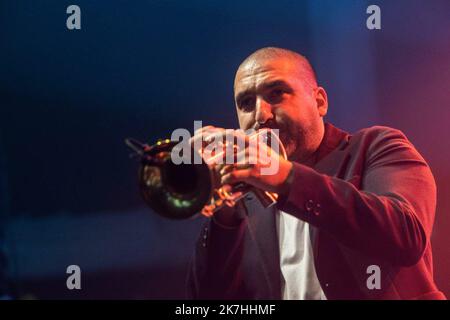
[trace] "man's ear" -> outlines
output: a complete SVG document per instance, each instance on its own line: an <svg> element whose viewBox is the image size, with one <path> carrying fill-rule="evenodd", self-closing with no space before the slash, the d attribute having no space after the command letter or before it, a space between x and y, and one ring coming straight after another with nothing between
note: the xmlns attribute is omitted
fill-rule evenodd
<svg viewBox="0 0 450 320"><path fill-rule="evenodd" d="M328 101L327 94L324 88L322 87L317 87L314 91L315 95L315 99L317 104L318 111L320 116L323 117L327 114L328 108Z"/></svg>

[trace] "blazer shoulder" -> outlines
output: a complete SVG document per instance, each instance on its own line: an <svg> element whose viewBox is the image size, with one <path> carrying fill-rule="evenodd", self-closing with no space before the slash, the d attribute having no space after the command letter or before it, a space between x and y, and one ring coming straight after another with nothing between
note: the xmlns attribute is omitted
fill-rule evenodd
<svg viewBox="0 0 450 320"><path fill-rule="evenodd" d="M356 150L365 154L368 159L372 158L376 158L381 155L385 155L393 152L397 154L400 151L410 150L407 152L414 153L414 157L422 158L413 145L402 131L397 129L385 126L374 126L365 128L358 131L351 135L349 141L350 150Z"/></svg>
<svg viewBox="0 0 450 320"><path fill-rule="evenodd" d="M406 136L401 130L390 127L384 126L374 126L366 128L360 130L353 134L354 137L358 137L365 138L374 139L382 137L396 137L401 138L407 140Z"/></svg>
<svg viewBox="0 0 450 320"><path fill-rule="evenodd" d="M406 159L418 161L428 166L427 162L413 144L401 130L384 126L373 126L361 130L354 134L354 139L355 137L354 143L363 148L370 163L376 162L379 159L392 157L399 158L396 160Z"/></svg>
<svg viewBox="0 0 450 320"><path fill-rule="evenodd" d="M406 136L402 131L397 129L385 126L373 126L366 128L362 129L351 135L351 140L353 140L353 143L362 144L371 149L374 147L376 149L383 146L395 144L408 145L412 147L411 143Z"/></svg>

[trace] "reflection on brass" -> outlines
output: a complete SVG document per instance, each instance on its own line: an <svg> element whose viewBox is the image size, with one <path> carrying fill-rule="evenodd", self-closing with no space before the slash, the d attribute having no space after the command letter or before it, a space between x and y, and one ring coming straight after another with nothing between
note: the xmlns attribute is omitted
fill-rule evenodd
<svg viewBox="0 0 450 320"><path fill-rule="evenodd" d="M267 207L276 203L277 194L261 190L244 183L239 183L227 188L220 184L220 177L212 165L208 165L201 156L201 164L173 164L171 157L171 151L178 143L168 139L160 140L155 144L150 146L139 142L133 139L126 139L126 144L140 156L141 163L138 176L140 192L145 202L153 211L162 216L173 219L186 219L200 214L209 217L225 206L233 207L237 202L242 200L248 193L254 193L264 206ZM282 156L286 157L284 148L278 139L282 152ZM236 154L239 150L236 144L233 149ZM199 152L192 147L192 153ZM257 132L253 135L261 134Z"/></svg>

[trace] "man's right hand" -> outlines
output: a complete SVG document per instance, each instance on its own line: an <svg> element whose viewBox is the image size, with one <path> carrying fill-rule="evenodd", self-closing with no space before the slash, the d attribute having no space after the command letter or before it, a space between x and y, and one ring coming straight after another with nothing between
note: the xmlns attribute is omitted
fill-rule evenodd
<svg viewBox="0 0 450 320"><path fill-rule="evenodd" d="M225 206L219 210L214 213L213 220L220 225L226 227L234 227L239 225L242 220L240 213L244 212L243 204L239 200L233 207ZM191 145L196 141L201 141L200 145L202 149L206 148L212 141L213 137L219 138L220 137L225 137L226 133L226 129L212 126L204 126L196 131L190 141ZM220 171L225 166L222 164L216 164L214 167L220 178L222 175ZM222 188L231 189L231 185L224 185Z"/></svg>

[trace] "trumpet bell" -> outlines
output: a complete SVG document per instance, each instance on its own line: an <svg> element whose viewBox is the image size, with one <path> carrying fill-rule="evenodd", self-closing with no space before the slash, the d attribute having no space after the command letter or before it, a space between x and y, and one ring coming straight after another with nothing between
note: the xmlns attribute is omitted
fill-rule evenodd
<svg viewBox="0 0 450 320"><path fill-rule="evenodd" d="M198 164L174 164L171 158L171 152L173 148L177 143L168 140L164 140L149 148L143 155L139 172L139 188L142 196L147 205L158 214L167 218L174 219L185 219L193 216L200 212L206 203L211 199L214 188L214 181L213 172L205 162Z"/></svg>
<svg viewBox="0 0 450 320"><path fill-rule="evenodd" d="M147 205L156 213L164 217L172 219L184 219L192 217L198 214L209 217L226 206L233 207L249 193L254 193L265 208L276 203L278 194L258 189L242 182L225 187L221 184L219 175L216 171L212 158L223 156L223 151L206 158L201 148L197 151L192 144L189 163L174 164L172 157L172 151L178 143L168 139L159 141L151 146L141 143L134 139L126 139L126 144L141 158L141 164L138 174L140 192ZM271 140L271 129L262 129L250 136L255 138L268 137L266 143ZM273 136L279 144L282 156L287 159L284 147L277 136ZM235 154L239 149L235 143L232 150ZM201 161L192 161L196 158ZM174 150L178 156L178 150Z"/></svg>

